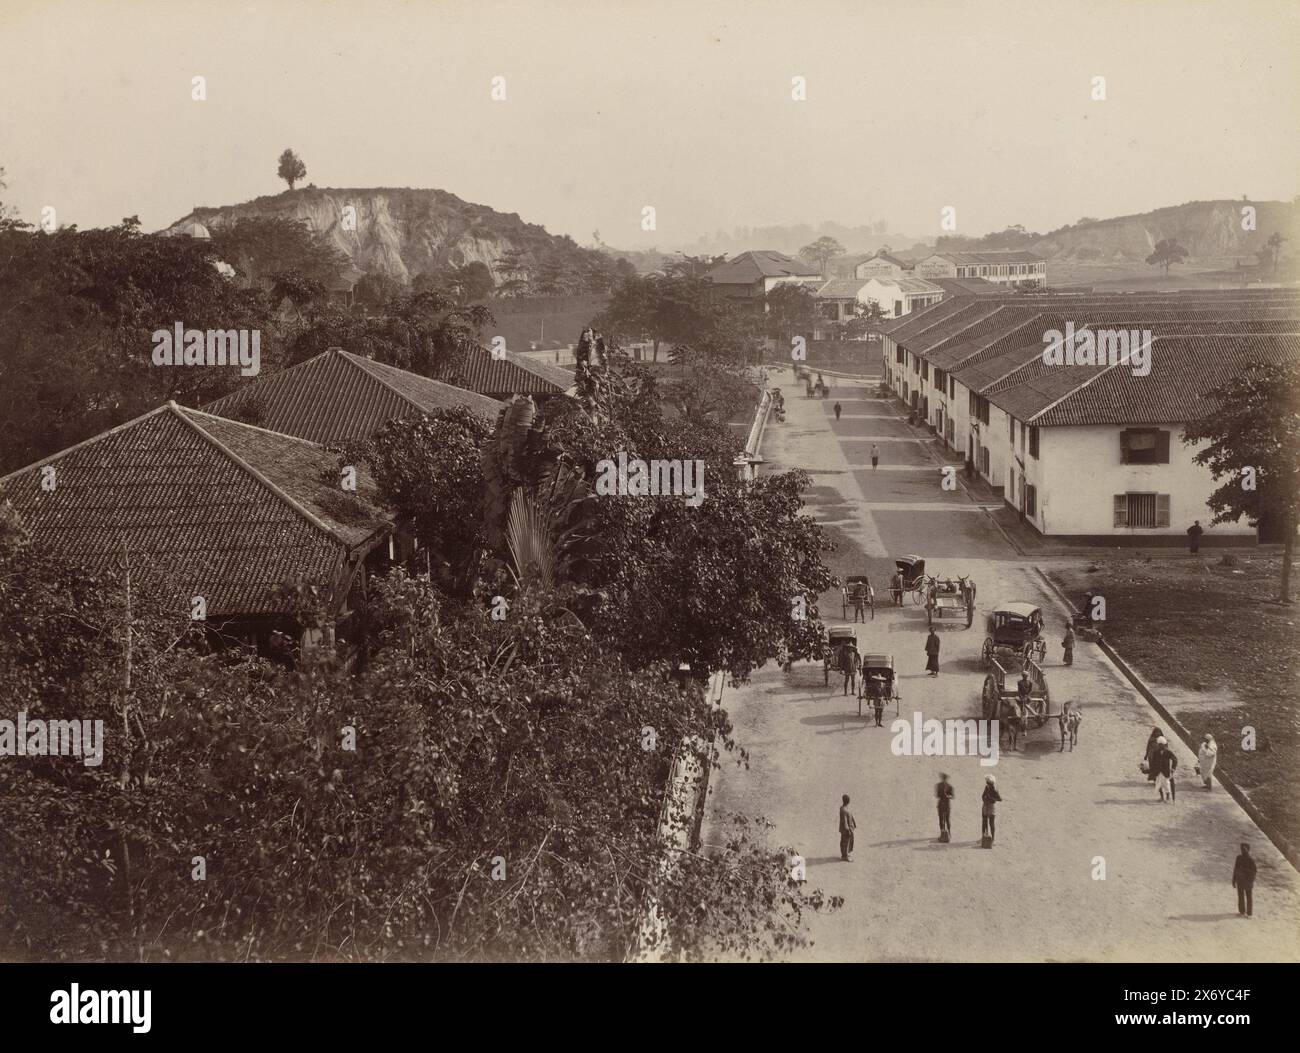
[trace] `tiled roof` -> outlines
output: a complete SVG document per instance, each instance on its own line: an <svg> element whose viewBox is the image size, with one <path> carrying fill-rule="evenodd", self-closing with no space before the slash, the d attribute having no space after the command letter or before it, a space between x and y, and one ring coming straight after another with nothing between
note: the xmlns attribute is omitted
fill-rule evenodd
<svg viewBox="0 0 1300 1053"><path fill-rule="evenodd" d="M337 459L316 444L169 404L0 479L0 499L10 499L35 541L93 568L121 560L124 542L132 558L150 562L183 597L204 596L209 617L266 614L284 610L273 594L277 586L298 573L332 591L349 555L361 555L389 531L393 517L379 505L374 480L358 465L356 492L345 491L333 480ZM41 489L42 467L55 468L53 492Z"/></svg>
<svg viewBox="0 0 1300 1053"><path fill-rule="evenodd" d="M817 266L773 250L756 250L743 253L712 268L704 277L717 284L752 284L765 277L817 276L821 273Z"/></svg>
<svg viewBox="0 0 1300 1053"><path fill-rule="evenodd" d="M1253 364L1300 360L1300 335L1255 335L1239 336L1215 335L1203 336L1174 335L1154 338L1149 375L1136 377L1125 362L1112 367L1062 366L1047 370L989 396L991 401L1017 418L1039 426L1061 426L1107 424L1179 424L1200 418L1210 407L1203 396Z"/></svg>
<svg viewBox="0 0 1300 1053"><path fill-rule="evenodd" d="M574 386L574 375L565 369L508 351L499 359L483 348L474 348L466 351L439 371L440 380L487 396L502 397L519 394L546 395L564 393Z"/></svg>
<svg viewBox="0 0 1300 1053"><path fill-rule="evenodd" d="M814 290L814 295L823 298L849 299L857 297L859 292L867 283L867 279L853 278L842 278L829 280Z"/></svg>
<svg viewBox="0 0 1300 1053"><path fill-rule="evenodd" d="M981 278L955 277L934 277L926 280L942 288L947 295L1006 295L1004 287Z"/></svg>
<svg viewBox="0 0 1300 1053"><path fill-rule="evenodd" d="M936 285L925 279L910 277L887 277L881 280L898 288L905 294L914 295L942 295L944 291L940 286Z"/></svg>
<svg viewBox="0 0 1300 1053"><path fill-rule="evenodd" d="M269 430L320 443L367 438L391 419L429 413L437 409L464 407L486 420L494 420L501 406L489 397L336 349L332 349L287 369L256 378L227 395L202 407L207 413L239 419L245 410L256 408L255 423Z"/></svg>
<svg viewBox="0 0 1300 1053"><path fill-rule="evenodd" d="M976 265L997 265L1013 263L1032 263L1045 262L1045 258L1032 252L1021 250L1004 250L1002 251L976 252L961 252L937 251L931 256L937 256L959 266Z"/></svg>

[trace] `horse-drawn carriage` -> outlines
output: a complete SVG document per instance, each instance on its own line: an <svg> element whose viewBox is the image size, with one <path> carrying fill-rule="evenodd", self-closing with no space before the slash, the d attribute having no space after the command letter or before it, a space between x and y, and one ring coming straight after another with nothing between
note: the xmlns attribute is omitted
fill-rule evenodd
<svg viewBox="0 0 1300 1053"><path fill-rule="evenodd" d="M1043 726L1050 719L1059 719L1059 714L1052 715L1050 694L1043 668L1031 658L1025 658L1023 662L1009 661L1005 664L993 657L991 672L986 676L982 691L982 713L986 720L999 720L1000 732L1010 732L1013 749L1020 734ZM1021 680L1027 681L1026 689L1021 688Z"/></svg>
<svg viewBox="0 0 1300 1053"><path fill-rule="evenodd" d="M932 627L936 620L942 620L947 614L956 614L965 618L966 628L972 627L975 610L975 586L973 580L961 575L955 583L952 579L929 579L926 604L928 624Z"/></svg>
<svg viewBox="0 0 1300 1053"><path fill-rule="evenodd" d="M858 715L862 717L862 703L865 698L873 710L878 699L883 706L894 700L897 717L901 699L896 680L893 655L884 654L869 654L862 657L861 684L858 699Z"/></svg>
<svg viewBox="0 0 1300 1053"><path fill-rule="evenodd" d="M908 555L894 560L897 571L902 583L902 592L911 593L914 601L919 605L925 601L927 595L929 579L926 578L925 558L914 555Z"/></svg>
<svg viewBox="0 0 1300 1053"><path fill-rule="evenodd" d="M1043 635L1043 617L1041 608L1026 602L1000 604L990 612L987 619L987 636L983 644L981 659L985 668L996 661L996 657L1015 658L1025 662L1031 659L1041 662L1046 655L1046 642Z"/></svg>
<svg viewBox="0 0 1300 1053"><path fill-rule="evenodd" d="M860 607L870 610L872 619L874 619L874 592L867 575L852 575L847 577L841 589L842 593L842 607L844 620L848 620L850 607L854 610L856 619L856 611Z"/></svg>
<svg viewBox="0 0 1300 1053"><path fill-rule="evenodd" d="M829 684L829 674L832 669L843 674L849 661L848 651L852 649L853 653L857 654L857 639L855 630L845 627L833 627L828 630L827 643L823 659L824 665L824 684Z"/></svg>

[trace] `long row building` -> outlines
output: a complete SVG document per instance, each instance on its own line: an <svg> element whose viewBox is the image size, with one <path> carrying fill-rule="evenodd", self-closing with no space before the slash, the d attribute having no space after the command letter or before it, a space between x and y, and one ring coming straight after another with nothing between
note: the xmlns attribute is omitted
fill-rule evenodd
<svg viewBox="0 0 1300 1053"><path fill-rule="evenodd" d="M1208 470L1192 462L1198 448L1182 443L1183 428L1208 410L1205 394L1256 362L1277 362L1300 357L1300 292L1277 290L1189 290L1171 293L952 295L934 305L879 326L884 379L951 452L972 466L1039 534L1117 540L1180 536L1195 519L1207 530L1207 539L1254 534L1268 540L1274 524L1229 523L1211 527L1207 498L1216 486ZM1051 342L1078 346L1083 363L1064 364L1044 355ZM1116 355L1121 333L1133 341L1133 353ZM1087 348L1100 349L1105 361L1095 365Z"/></svg>

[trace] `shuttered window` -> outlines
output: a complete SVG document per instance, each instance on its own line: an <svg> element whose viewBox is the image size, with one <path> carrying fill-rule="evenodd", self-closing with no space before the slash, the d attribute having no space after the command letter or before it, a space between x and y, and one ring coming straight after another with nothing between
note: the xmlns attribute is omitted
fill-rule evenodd
<svg viewBox="0 0 1300 1053"><path fill-rule="evenodd" d="M1121 463L1130 464L1170 464L1170 432L1153 429L1125 429L1120 433Z"/></svg>
<svg viewBox="0 0 1300 1053"><path fill-rule="evenodd" d="M1033 484L1026 482L1024 486L1025 495L1024 493L1025 514L1031 518L1036 517L1036 488Z"/></svg>
<svg viewBox="0 0 1300 1053"><path fill-rule="evenodd" d="M1114 526L1139 529L1168 527L1170 523L1170 495L1151 493L1127 493L1114 495L1113 504Z"/></svg>
<svg viewBox="0 0 1300 1053"><path fill-rule="evenodd" d="M1035 458L1039 458L1039 428L1036 426L1031 426L1029 430L1029 454Z"/></svg>

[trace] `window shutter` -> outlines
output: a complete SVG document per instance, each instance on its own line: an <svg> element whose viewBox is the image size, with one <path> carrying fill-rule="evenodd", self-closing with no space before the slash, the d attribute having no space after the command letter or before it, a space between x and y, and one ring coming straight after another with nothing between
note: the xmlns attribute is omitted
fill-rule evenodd
<svg viewBox="0 0 1300 1053"><path fill-rule="evenodd" d="M1170 524L1170 495L1166 494L1156 494L1156 527L1168 527Z"/></svg>
<svg viewBox="0 0 1300 1053"><path fill-rule="evenodd" d="M1113 527L1127 527L1128 523L1128 502L1126 494L1114 494L1113 519Z"/></svg>
<svg viewBox="0 0 1300 1053"><path fill-rule="evenodd" d="M1167 431L1161 431L1157 433L1156 456L1156 463L1166 464L1170 463L1170 433Z"/></svg>

